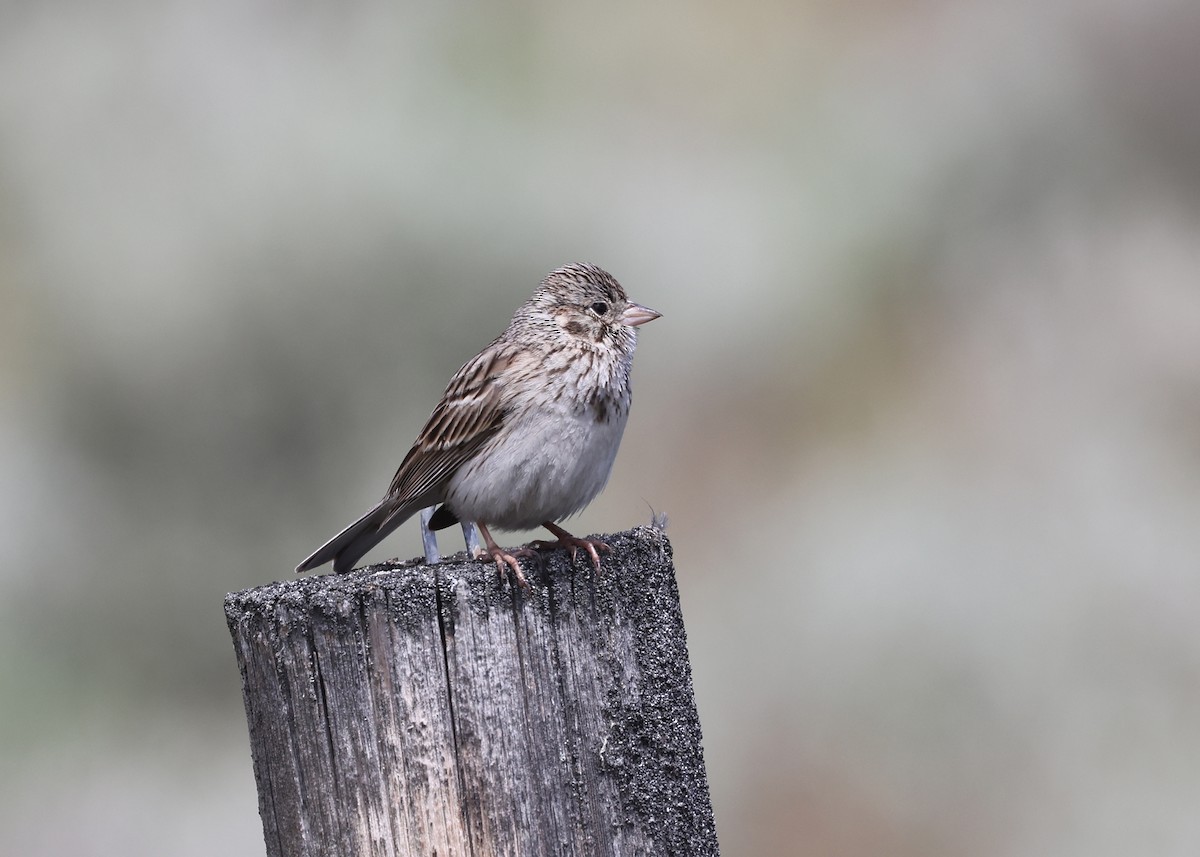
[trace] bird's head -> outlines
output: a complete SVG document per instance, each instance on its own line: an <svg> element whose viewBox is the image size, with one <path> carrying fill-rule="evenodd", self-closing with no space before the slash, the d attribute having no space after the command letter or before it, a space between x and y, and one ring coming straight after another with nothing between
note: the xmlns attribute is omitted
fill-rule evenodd
<svg viewBox="0 0 1200 857"><path fill-rule="evenodd" d="M584 344L591 343L598 346L606 342L622 351L631 353L636 341L636 327L659 317L660 313L629 300L623 288L611 274L596 266L577 263L559 268L548 275L526 305L541 324L552 324L559 335Z"/></svg>

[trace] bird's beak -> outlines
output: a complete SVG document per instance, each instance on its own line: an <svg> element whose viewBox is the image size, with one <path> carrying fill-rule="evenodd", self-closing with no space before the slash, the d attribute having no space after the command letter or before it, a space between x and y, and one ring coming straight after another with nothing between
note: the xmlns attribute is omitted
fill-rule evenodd
<svg viewBox="0 0 1200 857"><path fill-rule="evenodd" d="M621 316L621 321L628 326L635 327L653 320L660 317L661 313L649 308L630 301Z"/></svg>

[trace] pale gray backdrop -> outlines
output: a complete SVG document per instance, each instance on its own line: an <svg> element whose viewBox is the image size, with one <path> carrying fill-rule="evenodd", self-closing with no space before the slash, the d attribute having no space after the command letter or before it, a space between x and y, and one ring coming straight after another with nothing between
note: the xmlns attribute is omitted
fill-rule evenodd
<svg viewBox="0 0 1200 857"><path fill-rule="evenodd" d="M546 270L575 259L603 264L664 318L642 330L632 420L609 490L571 528L603 532L670 515L719 832L727 855L1187 856L1200 852L1200 289L1200 7L1188 2L608 3L590 10L549 2L411 9L402 4L62 2L0 6L0 769L0 852L17 856L263 854L238 679L220 607L224 592L273 580L376 500L453 370L498 332ZM420 544L411 523L371 556L415 556Z"/></svg>

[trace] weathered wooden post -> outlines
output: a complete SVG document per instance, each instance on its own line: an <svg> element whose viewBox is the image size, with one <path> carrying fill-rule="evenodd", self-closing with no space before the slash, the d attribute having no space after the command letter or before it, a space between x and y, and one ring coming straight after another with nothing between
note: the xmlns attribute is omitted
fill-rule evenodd
<svg viewBox="0 0 1200 857"><path fill-rule="evenodd" d="M228 595L224 606L241 672L267 852L272 857L323 855L421 855L451 857L602 855L714 855L718 853L670 545L660 531L645 526L607 538L613 548L599 577L584 560L573 570L563 550L547 554L544 570L531 563L529 593L500 583L490 562L376 566L346 575L301 578Z"/></svg>

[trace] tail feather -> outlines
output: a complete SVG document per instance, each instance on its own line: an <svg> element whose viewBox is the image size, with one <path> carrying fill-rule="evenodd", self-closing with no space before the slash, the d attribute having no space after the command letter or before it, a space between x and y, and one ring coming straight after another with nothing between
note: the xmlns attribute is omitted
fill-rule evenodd
<svg viewBox="0 0 1200 857"><path fill-rule="evenodd" d="M371 510L332 538L296 567L296 573L312 570L332 560L334 573L344 573L350 571L361 558L423 505L411 503L398 507L386 498Z"/></svg>
<svg viewBox="0 0 1200 857"><path fill-rule="evenodd" d="M429 529L434 531L446 528L456 523L459 523L459 518L447 505L443 504L436 509L429 522Z"/></svg>

